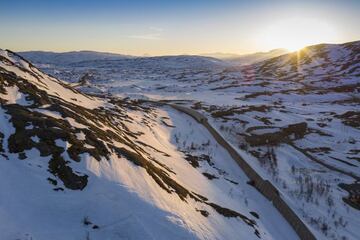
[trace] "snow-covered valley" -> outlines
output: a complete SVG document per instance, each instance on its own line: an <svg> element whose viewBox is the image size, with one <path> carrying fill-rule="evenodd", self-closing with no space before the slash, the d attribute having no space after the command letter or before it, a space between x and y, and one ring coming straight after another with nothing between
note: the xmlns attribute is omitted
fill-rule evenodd
<svg viewBox="0 0 360 240"><path fill-rule="evenodd" d="M297 234L272 204L250 184L250 180L225 149L217 143L208 130L189 116L171 107L141 100L167 101L193 109L206 116L209 121L259 175L273 184L287 203L318 239L359 239L360 213L360 148L359 112L360 60L360 41L338 45L318 45L249 65L238 65L213 58L194 56L180 56L141 58L122 56L104 56L100 59L78 60L71 55L71 62L42 60L34 53L37 68L17 54L4 50L0 50L0 172L0 223L0 239L40 240L45 239L259 239L298 239Z"/></svg>

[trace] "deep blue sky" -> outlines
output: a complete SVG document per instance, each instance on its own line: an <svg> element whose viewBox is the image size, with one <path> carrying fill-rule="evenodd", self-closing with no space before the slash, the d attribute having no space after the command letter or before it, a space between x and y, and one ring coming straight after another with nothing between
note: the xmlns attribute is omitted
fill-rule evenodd
<svg viewBox="0 0 360 240"><path fill-rule="evenodd" d="M283 0L270 1L260 0L247 1L223 0L184 0L180 1L150 0L130 0L126 1L105 0L101 1L89 0L64 0L60 1L46 0L0 0L0 48L8 48L16 51L23 50L42 50L63 51L87 49L92 50L116 52L139 55L147 53L152 55L175 54L187 53L192 54L211 52L225 52L244 53L263 50L268 50L275 47L283 47L294 48L301 44L316 43L320 41L331 42L342 42L360 39L360 1L348 0L339 1L327 0L299 1ZM297 41L298 37L293 39L287 37L298 33L300 37L306 35L307 39L292 44L288 42ZM316 29L326 29L321 31L317 33ZM290 31L289 35L289 26L294 26Z"/></svg>

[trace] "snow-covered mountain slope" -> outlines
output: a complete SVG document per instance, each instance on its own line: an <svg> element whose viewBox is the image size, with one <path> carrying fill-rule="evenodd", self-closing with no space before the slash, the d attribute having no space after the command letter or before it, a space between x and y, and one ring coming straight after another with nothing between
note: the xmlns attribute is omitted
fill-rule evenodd
<svg viewBox="0 0 360 240"><path fill-rule="evenodd" d="M296 235L288 224L269 202L255 189L246 182L250 181L224 149L218 145L208 132L191 118L170 108L110 97L100 98L80 93L63 82L43 73L26 60L12 52L0 50L0 213L0 239L42 240L53 239L219 239L297 239Z"/></svg>
<svg viewBox="0 0 360 240"><path fill-rule="evenodd" d="M70 68L53 68L61 79L83 80L76 88L91 93L105 93L122 97L180 100L183 104L196 109L206 115L211 123L232 143L253 168L257 169L263 178L270 180L281 192L300 217L308 224L319 239L359 239L360 214L359 210L360 186L358 181L360 153L359 149L360 137L359 127L360 71L360 41L341 44L324 44L307 47L298 52L291 53L251 65L231 67L226 66L197 68L178 67L167 71L137 64L119 66L110 64L99 67L96 64Z"/></svg>
<svg viewBox="0 0 360 240"><path fill-rule="evenodd" d="M352 80L358 78L360 74L360 63L359 59L360 41L336 45L337 44L323 44L306 47L297 52L280 56L260 63L254 66L256 74L262 76L263 78L268 77L278 78L280 80L286 80L289 78L302 81L304 83L308 83L313 86L330 87L338 85L350 84ZM342 81L338 78L345 78ZM310 78L316 78L313 80Z"/></svg>
<svg viewBox="0 0 360 240"><path fill-rule="evenodd" d="M58 53L54 52L38 51L29 51L25 52L19 52L19 54L30 61L35 64L43 64L62 65L66 65L78 62L88 61L101 60L119 60L123 59L132 58L133 56L119 54L99 52L89 51L77 51Z"/></svg>

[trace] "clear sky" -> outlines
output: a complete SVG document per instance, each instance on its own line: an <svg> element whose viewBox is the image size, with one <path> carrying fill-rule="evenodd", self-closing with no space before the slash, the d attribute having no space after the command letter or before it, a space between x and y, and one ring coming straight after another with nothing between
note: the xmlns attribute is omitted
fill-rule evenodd
<svg viewBox="0 0 360 240"><path fill-rule="evenodd" d="M305 0L299 1L287 0L136 0L21 0L0 0L0 48L7 48L15 51L30 50L68 51L75 50L89 50L113 52L136 55L198 54L220 52L241 54L259 51L263 51L281 47L293 50L305 45L323 42L336 43L360 40L360 0Z"/></svg>

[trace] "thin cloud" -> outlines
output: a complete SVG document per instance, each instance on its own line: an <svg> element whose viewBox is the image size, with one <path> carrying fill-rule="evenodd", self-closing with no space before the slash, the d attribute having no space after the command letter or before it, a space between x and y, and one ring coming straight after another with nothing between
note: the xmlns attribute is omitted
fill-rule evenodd
<svg viewBox="0 0 360 240"><path fill-rule="evenodd" d="M150 30L158 32L162 32L165 30L163 28L155 27L151 26L153 27L149 27Z"/></svg>
<svg viewBox="0 0 360 240"><path fill-rule="evenodd" d="M154 27L149 27L149 29L151 32L138 35L131 35L127 37L135 39L150 40L162 40L162 34L164 30L162 28Z"/></svg>

